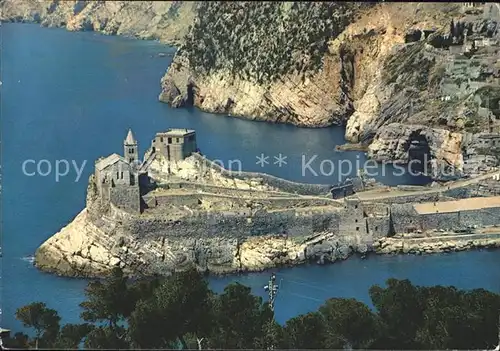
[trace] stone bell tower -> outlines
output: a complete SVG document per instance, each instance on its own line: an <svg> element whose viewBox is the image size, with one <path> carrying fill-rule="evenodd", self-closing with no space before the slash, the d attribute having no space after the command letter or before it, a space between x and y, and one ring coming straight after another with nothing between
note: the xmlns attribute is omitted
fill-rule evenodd
<svg viewBox="0 0 500 351"><path fill-rule="evenodd" d="M131 164L138 164L138 145L130 128L129 130L125 140L124 141L124 159Z"/></svg>

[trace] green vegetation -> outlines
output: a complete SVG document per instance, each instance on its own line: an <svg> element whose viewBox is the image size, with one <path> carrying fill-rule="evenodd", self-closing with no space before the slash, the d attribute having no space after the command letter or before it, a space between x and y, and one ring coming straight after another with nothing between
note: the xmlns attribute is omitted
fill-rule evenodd
<svg viewBox="0 0 500 351"><path fill-rule="evenodd" d="M40 303L33 303L18 309L16 316L25 326L33 329L33 338L19 332L8 341L8 346L22 348L56 348L75 349L83 343L85 348L99 349L158 348L223 349L266 348L301 349L308 348L323 349L362 348L385 349L485 349L497 345L500 304L500 295L483 290L461 291L451 287L426 287L414 286L407 280L388 279L387 287L373 286L369 291L375 310L354 299L331 298L316 311L290 319L282 326L275 322L269 306L259 297L253 296L249 288L237 283L229 284L221 294L212 293L200 272L189 270L166 278L128 282L118 268L107 280L89 283L86 292L87 301L81 303L83 324L66 324L61 329L57 312Z"/></svg>
<svg viewBox="0 0 500 351"><path fill-rule="evenodd" d="M383 80L385 84L389 84L398 82L401 86L418 88L421 91L427 90L430 85L437 85L442 77L440 75L444 74L444 70L436 70L434 75L430 74L434 71L435 59L430 57L426 52L425 46L425 42L418 42L410 45L406 45L396 52L388 56L383 66Z"/></svg>
<svg viewBox="0 0 500 351"><path fill-rule="evenodd" d="M189 60L192 69L200 73L208 73L220 70L232 72L233 76L262 83L272 81L289 72L303 72L318 70L322 65L322 59L328 48L328 41L338 36L354 17L358 6L370 6L351 3L317 2L204 2L199 5L198 18L180 50Z"/></svg>

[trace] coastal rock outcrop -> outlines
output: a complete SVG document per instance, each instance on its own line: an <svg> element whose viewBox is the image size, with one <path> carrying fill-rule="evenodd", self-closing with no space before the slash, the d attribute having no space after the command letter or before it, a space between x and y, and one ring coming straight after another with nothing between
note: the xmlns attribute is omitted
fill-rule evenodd
<svg viewBox="0 0 500 351"><path fill-rule="evenodd" d="M47 27L64 27L72 31L87 31L91 30L113 35L115 34L129 36L144 39L156 39L166 43L177 45L181 43L194 19L196 12L197 2L183 1L45 1L20 0L5 0L0 3L0 20L4 21L25 22L35 22Z"/></svg>
<svg viewBox="0 0 500 351"><path fill-rule="evenodd" d="M393 123L404 125L424 125L438 135L444 130L452 133L475 132L486 129L486 118L479 118L487 104L477 96L481 92L498 86L498 72L491 67L496 60L496 50L486 47L497 40L476 41L483 48L470 51L471 41L467 42L466 37L498 37L497 23L488 17L488 5L484 5L484 16L464 15L461 4L427 3L390 3L357 5L332 3L305 3L269 4L261 8L242 2L237 4L208 3L201 6L193 27L175 56L171 66L161 81L162 89L159 99L174 106L193 105L207 111L278 123L288 123L304 127L323 127L331 125L346 125L345 137L348 141L365 147L373 141L376 133ZM437 136L432 143L434 164L449 163L447 167L462 168L458 143L440 144ZM430 173L437 179L444 178L439 165ZM406 127L397 138L393 129L394 138L405 140ZM394 153L396 163L403 159Z"/></svg>
<svg viewBox="0 0 500 351"><path fill-rule="evenodd" d="M267 235L245 238L216 237L208 238L180 238L172 237L168 239L156 240L146 237L133 236L125 230L120 229L116 232L103 231L96 226L85 209L71 223L40 246L35 253L36 266L44 271L64 276L83 277L101 277L109 273L113 267L120 266L126 274L135 276L142 275L165 274L175 270L194 265L199 269L214 274L258 271L278 266L295 265L308 262L323 263L346 259L355 252L366 252L366 246L358 249L354 239L342 238L326 233L309 238L287 238L282 235Z"/></svg>
<svg viewBox="0 0 500 351"><path fill-rule="evenodd" d="M443 253L456 252L474 249L491 249L500 247L500 236L474 235L454 235L456 236L441 237L440 240L429 238L408 239L400 238L383 238L374 244L374 251L379 254L414 254L418 255L438 253Z"/></svg>
<svg viewBox="0 0 500 351"><path fill-rule="evenodd" d="M483 131L487 126L486 99L477 96L498 86L498 70L492 67L497 55L494 50L485 50L499 37L498 20L491 14L498 12L494 4L486 4L475 8L477 15L465 14L460 3L318 3L296 2L258 4L250 2L130 2L120 1L90 2L78 1L52 2L7 0L0 3L0 20L39 22L48 26L62 26L72 30L94 30L109 34L118 34L157 40L179 46L172 63L161 82L160 100L174 107L196 106L205 111L276 123L288 123L304 127L346 126L345 139L364 148L371 143L377 131L392 123L424 125L439 130L444 129L454 133ZM464 38L476 35L487 39L471 39L485 48L474 56ZM492 106L489 111L499 115ZM479 99L481 107L474 106Z"/></svg>
<svg viewBox="0 0 500 351"><path fill-rule="evenodd" d="M416 166L416 162L428 174L435 178L439 178L445 175L460 177L463 167L463 157L461 148L462 142L462 133L454 133L447 130L432 128L420 125L406 125L398 123L394 123L382 127L378 130L368 150L368 155L374 159L381 162L406 163L412 162Z"/></svg>

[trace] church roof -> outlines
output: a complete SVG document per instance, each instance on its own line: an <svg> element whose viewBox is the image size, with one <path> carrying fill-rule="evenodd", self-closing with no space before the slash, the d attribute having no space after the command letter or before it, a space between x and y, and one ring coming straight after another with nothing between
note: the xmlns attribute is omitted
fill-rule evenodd
<svg viewBox="0 0 500 351"><path fill-rule="evenodd" d="M136 141L133 134L131 129L129 129L127 136L125 140L125 144L129 144L131 145L136 143Z"/></svg>
<svg viewBox="0 0 500 351"><path fill-rule="evenodd" d="M117 163L118 162L123 162L128 164L128 162L121 156L115 153L111 155L96 162L95 167L96 169L100 171L109 167Z"/></svg>

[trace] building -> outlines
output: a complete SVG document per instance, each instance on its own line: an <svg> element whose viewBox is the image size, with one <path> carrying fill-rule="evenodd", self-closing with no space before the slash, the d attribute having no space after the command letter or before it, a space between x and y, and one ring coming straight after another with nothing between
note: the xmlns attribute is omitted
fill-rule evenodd
<svg viewBox="0 0 500 351"><path fill-rule="evenodd" d="M476 143L478 147L486 149L500 147L500 134L496 133L490 133L486 134L479 134L477 137L477 141Z"/></svg>
<svg viewBox="0 0 500 351"><path fill-rule="evenodd" d="M137 168L139 162L138 153L138 145L130 129L124 141L124 155L113 154L107 157L97 160L95 167L95 180L99 195L103 200L123 209L135 212L140 212L140 192Z"/></svg>
<svg viewBox="0 0 500 351"><path fill-rule="evenodd" d="M165 132L157 133L152 142L152 147L143 163L139 158L138 143L131 130L129 130L123 143L123 155L114 154L96 161L94 176L99 197L104 202L130 212L140 213L142 209L141 186L143 176L148 177L148 169L153 160L162 156L168 161L181 161L193 153L197 151L195 131L186 129L169 129Z"/></svg>
<svg viewBox="0 0 500 351"><path fill-rule="evenodd" d="M151 148L151 152L157 155L162 155L167 161L180 161L191 155L193 153L197 151L195 130L186 129L169 129L166 131L157 133L152 142Z"/></svg>

